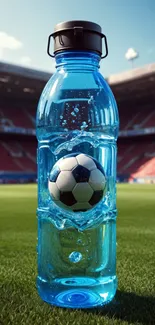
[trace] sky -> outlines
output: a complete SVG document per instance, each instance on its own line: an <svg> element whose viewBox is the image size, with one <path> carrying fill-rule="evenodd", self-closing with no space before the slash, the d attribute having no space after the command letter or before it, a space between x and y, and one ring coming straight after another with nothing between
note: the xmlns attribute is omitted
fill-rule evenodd
<svg viewBox="0 0 155 325"><path fill-rule="evenodd" d="M48 37L53 31L55 25L63 21L72 20L87 20L95 22L101 25L103 33L107 36L109 51L108 57L101 62L101 71L105 77L131 69L131 62L124 57L126 53L133 55L138 51L139 57L133 61L135 68L151 63L155 62L155 0L74 0L17 0L0 0L0 61L2 61L50 72L54 72L54 60L48 56L46 50Z"/></svg>

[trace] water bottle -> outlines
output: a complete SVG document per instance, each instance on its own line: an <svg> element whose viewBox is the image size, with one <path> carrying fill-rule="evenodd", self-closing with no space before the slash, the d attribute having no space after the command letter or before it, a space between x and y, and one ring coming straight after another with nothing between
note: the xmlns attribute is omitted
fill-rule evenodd
<svg viewBox="0 0 155 325"><path fill-rule="evenodd" d="M38 165L38 206L37 210L38 226L38 244L37 248L38 264L37 289L41 298L48 303L61 307L76 308L90 308L103 305L113 300L117 287L116 266L116 171L117 143L119 124L117 106L113 95L107 83L99 71L99 64L101 59L107 56L108 52L106 36L102 34L101 27L97 24L85 21L71 21L57 24L53 33L49 36L48 47L48 54L56 59L56 71L47 83L40 98L37 111L36 128L38 143L37 161ZM51 36L54 40L54 56L51 52ZM102 38L105 42L105 55L102 57Z"/></svg>

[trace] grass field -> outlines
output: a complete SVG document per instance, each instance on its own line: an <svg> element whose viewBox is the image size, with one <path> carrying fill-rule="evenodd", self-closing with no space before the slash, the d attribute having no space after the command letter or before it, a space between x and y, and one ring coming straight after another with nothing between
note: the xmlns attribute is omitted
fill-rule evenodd
<svg viewBox="0 0 155 325"><path fill-rule="evenodd" d="M123 185L118 185L118 211L119 211L117 223L117 273L119 281L117 296L109 306L103 308L92 310L70 310L52 307L42 302L38 296L35 288L36 266L36 250L37 222L35 217L36 205L36 185L12 185L0 186L0 288L0 324L7 325L77 325L116 325L136 324L151 325L155 324L155 185Z"/></svg>

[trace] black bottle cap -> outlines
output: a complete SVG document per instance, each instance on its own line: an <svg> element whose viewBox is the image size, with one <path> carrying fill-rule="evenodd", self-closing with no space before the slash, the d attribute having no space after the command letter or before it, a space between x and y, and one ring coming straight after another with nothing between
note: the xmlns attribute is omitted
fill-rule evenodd
<svg viewBox="0 0 155 325"><path fill-rule="evenodd" d="M107 56L108 54L108 50L106 37L102 32L101 27L97 24L92 22L86 21L74 20L76 21L70 21L57 24L54 29L54 33L53 33L49 36L48 45L47 51L50 56L54 57L55 56L50 53L50 41L52 36L54 39L54 54L55 54L61 51L68 50L91 51L93 51L97 53L103 58ZM106 52L104 56L102 56L102 38L104 38L105 42L105 48Z"/></svg>

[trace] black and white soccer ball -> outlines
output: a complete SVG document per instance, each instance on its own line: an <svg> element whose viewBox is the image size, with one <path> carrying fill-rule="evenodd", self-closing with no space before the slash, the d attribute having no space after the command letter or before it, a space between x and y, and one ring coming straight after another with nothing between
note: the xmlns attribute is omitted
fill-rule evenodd
<svg viewBox="0 0 155 325"><path fill-rule="evenodd" d="M82 153L74 153L63 157L55 164L50 173L49 178L49 182L48 186L50 194L55 204L56 204L62 208L70 210L76 212L82 211L86 211L92 208L99 203L105 194L106 188L106 180L104 171L102 166L97 160L92 157Z"/></svg>

